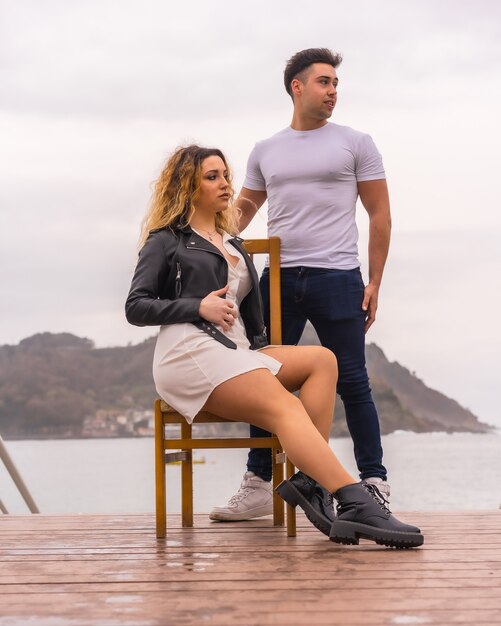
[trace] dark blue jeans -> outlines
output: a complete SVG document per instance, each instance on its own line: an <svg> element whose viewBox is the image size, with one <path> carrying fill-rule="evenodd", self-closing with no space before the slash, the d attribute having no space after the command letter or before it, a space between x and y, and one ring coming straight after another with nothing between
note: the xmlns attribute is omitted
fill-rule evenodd
<svg viewBox="0 0 501 626"><path fill-rule="evenodd" d="M365 360L365 313L361 307L364 291L364 285L359 269L347 270L332 270L318 268L296 267L281 269L282 327L284 345L298 344L307 320L314 326L322 345L332 350L337 358L339 373L337 391L344 404L348 428L354 444L354 454L361 478L380 477L386 480L386 470L382 463L382 450L378 414L371 394ZM265 480L271 480L272 459L270 449L256 449L250 449L247 468ZM260 285L264 308L265 323L269 329L269 272L266 268L261 277ZM251 436L268 436L268 432L252 425L250 429Z"/></svg>

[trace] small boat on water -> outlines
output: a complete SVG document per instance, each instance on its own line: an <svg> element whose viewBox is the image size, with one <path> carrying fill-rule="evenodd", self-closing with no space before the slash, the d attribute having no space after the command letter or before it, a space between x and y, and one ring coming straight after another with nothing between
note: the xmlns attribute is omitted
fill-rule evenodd
<svg viewBox="0 0 501 626"><path fill-rule="evenodd" d="M196 458L192 460L192 463L195 464L204 464L207 462L206 461L205 457L199 457L201 458ZM176 464L179 465L183 462L181 461L172 461L168 463L168 465L172 465Z"/></svg>

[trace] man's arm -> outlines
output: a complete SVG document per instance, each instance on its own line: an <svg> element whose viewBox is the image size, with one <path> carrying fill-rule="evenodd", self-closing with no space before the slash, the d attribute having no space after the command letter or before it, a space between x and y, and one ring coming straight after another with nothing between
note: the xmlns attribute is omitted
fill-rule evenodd
<svg viewBox="0 0 501 626"><path fill-rule="evenodd" d="M267 197L266 191L257 191L242 187L242 188L236 201L236 206L239 208L241 212L239 224L239 229L241 233L249 224L259 209L263 204Z"/></svg>
<svg viewBox="0 0 501 626"><path fill-rule="evenodd" d="M369 216L369 244L368 248L369 262L369 282L366 287L362 307L366 314L365 332L366 333L375 320L378 301L378 295L389 247L391 228L391 220L388 190L386 180L378 180L358 182L358 190L361 201Z"/></svg>

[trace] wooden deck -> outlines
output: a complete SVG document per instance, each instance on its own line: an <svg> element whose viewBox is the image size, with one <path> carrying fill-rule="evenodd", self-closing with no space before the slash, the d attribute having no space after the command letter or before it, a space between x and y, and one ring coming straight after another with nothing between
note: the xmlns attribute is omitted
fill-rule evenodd
<svg viewBox="0 0 501 626"><path fill-rule="evenodd" d="M416 550L398 551L366 543L357 547L335 546L298 515L298 537L289 540L282 528L273 528L268 519L238 524L212 524L204 514L196 517L196 529L180 529L178 517L170 517L167 541L154 538L154 515L0 516L0 626L52 626L267 625L371 625L469 624L477 626L501 624L501 511L400 514L400 518L420 525L425 534L425 547Z"/></svg>

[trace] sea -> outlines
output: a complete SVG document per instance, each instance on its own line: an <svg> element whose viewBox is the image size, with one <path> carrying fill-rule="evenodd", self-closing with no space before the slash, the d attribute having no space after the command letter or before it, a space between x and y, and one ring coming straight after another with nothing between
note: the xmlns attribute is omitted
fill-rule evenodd
<svg viewBox="0 0 501 626"><path fill-rule="evenodd" d="M154 441L152 437L118 439L30 440L3 442L42 514L121 513L153 513L155 508L154 487ZM444 433L417 434L406 432L398 432L383 437L384 461L388 471L391 488L391 507L393 511L432 510L499 510L501 503L501 429L488 434ZM207 450L195 452L194 479L195 512L206 513L215 505L222 505L238 489L245 468L246 450ZM21 514L30 512L0 460L0 499L9 513ZM180 511L180 465L167 465L168 510L175 513ZM346 437L330 441L332 448L346 467L356 476L351 440Z"/></svg>

